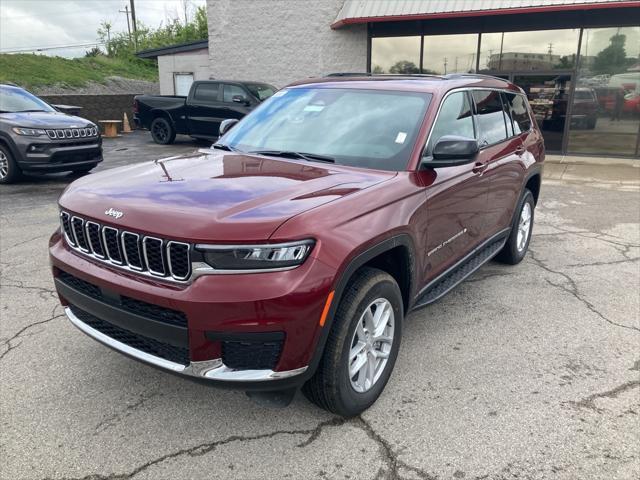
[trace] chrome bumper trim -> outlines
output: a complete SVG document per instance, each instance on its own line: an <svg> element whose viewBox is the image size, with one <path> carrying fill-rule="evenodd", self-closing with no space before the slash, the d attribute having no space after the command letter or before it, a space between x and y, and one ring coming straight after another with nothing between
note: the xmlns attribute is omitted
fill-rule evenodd
<svg viewBox="0 0 640 480"><path fill-rule="evenodd" d="M65 313L70 321L85 334L102 343L116 350L133 357L139 360L176 373L201 378L230 382L255 382L275 380L292 377L301 374L307 370L307 366L287 371L274 371L269 369L261 370L237 370L230 368L223 364L222 359L217 359L205 361L195 361L186 366L152 355L131 347L108 336L81 321L72 311L69 307L65 307Z"/></svg>

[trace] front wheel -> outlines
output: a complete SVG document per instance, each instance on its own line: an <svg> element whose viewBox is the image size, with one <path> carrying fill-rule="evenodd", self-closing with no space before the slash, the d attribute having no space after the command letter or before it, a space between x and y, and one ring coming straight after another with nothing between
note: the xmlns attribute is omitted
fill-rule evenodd
<svg viewBox="0 0 640 480"><path fill-rule="evenodd" d="M535 203L533 195L530 190L525 189L518 206L517 214L514 219L510 234L505 245L496 258L501 262L513 265L520 263L526 254L531 238L534 216Z"/></svg>
<svg viewBox="0 0 640 480"><path fill-rule="evenodd" d="M395 279L385 272L372 268L363 268L349 283L337 309L322 359L314 376L303 386L303 391L309 400L328 411L347 417L359 414L373 404L382 392L393 370L400 344L402 332L403 308L402 295Z"/></svg>
<svg viewBox="0 0 640 480"><path fill-rule="evenodd" d="M164 145L173 143L176 136L176 132L173 126L170 121L163 117L159 117L154 119L150 127L151 134L153 139L156 143Z"/></svg>
<svg viewBox="0 0 640 480"><path fill-rule="evenodd" d="M9 184L14 182L20 178L22 174L9 149L5 145L0 145L0 184Z"/></svg>

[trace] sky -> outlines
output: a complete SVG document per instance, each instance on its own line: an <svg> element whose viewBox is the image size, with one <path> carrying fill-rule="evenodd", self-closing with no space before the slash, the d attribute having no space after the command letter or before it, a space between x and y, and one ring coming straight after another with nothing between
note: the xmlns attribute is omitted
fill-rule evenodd
<svg viewBox="0 0 640 480"><path fill-rule="evenodd" d="M126 14L117 12L129 4L129 0L0 0L0 53L28 48L72 45L97 41L97 30L101 22L106 20L112 23L114 32L127 32L127 23ZM137 22L152 27L157 27L168 19L177 17L184 21L184 2L188 7L188 11L192 14L196 7L205 5L205 0L135 0L135 5ZM83 56L91 47L66 48L44 51L43 54L70 57Z"/></svg>

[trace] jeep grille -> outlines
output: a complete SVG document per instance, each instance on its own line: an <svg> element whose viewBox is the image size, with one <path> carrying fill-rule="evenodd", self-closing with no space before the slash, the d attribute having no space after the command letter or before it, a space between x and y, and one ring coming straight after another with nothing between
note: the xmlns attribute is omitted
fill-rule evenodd
<svg viewBox="0 0 640 480"><path fill-rule="evenodd" d="M61 226L66 241L70 247L82 254L117 267L155 277L182 282L188 280L191 275L191 253L192 249L191 244L142 235L138 233L102 225L62 211L60 215Z"/></svg>

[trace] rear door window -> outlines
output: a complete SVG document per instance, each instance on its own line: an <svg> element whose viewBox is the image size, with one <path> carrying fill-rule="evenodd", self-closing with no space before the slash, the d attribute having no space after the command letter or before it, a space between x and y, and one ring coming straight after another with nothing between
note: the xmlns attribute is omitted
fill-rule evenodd
<svg viewBox="0 0 640 480"><path fill-rule="evenodd" d="M479 133L480 148L490 145L498 143L506 139L508 135L506 125L509 120L504 113L500 92L496 90L473 90L472 94L476 109L476 115Z"/></svg>
<svg viewBox="0 0 640 480"><path fill-rule="evenodd" d="M194 100L207 103L218 102L219 83L203 83L198 85L197 84L194 94Z"/></svg>
<svg viewBox="0 0 640 480"><path fill-rule="evenodd" d="M431 132L426 152L429 156L434 148L433 147L442 136L449 135L455 135L470 138L475 138L474 126L473 122L471 106L467 92L460 91L451 94L444 99L439 113Z"/></svg>
<svg viewBox="0 0 640 480"><path fill-rule="evenodd" d="M237 85L228 84L224 84L224 88L223 101L226 103L233 103L233 96L240 96L247 97L245 90L241 87Z"/></svg>
<svg viewBox="0 0 640 480"><path fill-rule="evenodd" d="M509 112L513 127L514 135L518 135L525 132L529 131L531 127L531 121L527 105L527 101L524 95L505 92L503 92L503 99Z"/></svg>

